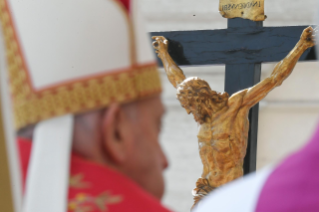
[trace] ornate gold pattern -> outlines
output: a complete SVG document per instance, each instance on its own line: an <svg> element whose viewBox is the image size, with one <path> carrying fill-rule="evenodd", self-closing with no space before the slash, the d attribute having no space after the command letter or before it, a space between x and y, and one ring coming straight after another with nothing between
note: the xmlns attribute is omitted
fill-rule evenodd
<svg viewBox="0 0 319 212"><path fill-rule="evenodd" d="M160 92L161 86L158 75L157 68L154 66L144 68L139 71L130 71L118 74L115 74L96 79L92 79L86 82L81 82L75 83L69 86L60 87L55 91L47 91L37 95L32 95L32 97L24 99L14 100L15 120L16 127L19 128L26 126L48 118L69 113L77 113L96 108L100 108L106 106L112 102L126 102L146 96L150 94Z"/></svg>
<svg viewBox="0 0 319 212"><path fill-rule="evenodd" d="M246 154L247 143L249 127L248 115L250 109L267 95L271 90L280 85L292 72L301 55L309 48L315 46L315 31L310 27L305 29L298 43L285 59L278 63L271 75L259 83L252 87L238 92L230 96L226 93L221 94L212 90L206 81L196 77L186 78L182 70L176 64L168 53L168 40L161 36L156 36L153 45L162 61L167 75L170 81L177 90L177 97L181 104L189 114L192 113L195 119L200 125L200 129L198 135L199 152L203 165L203 170L201 178L199 178L193 191L195 204L211 191L218 187L236 179L243 175L243 161Z"/></svg>
<svg viewBox="0 0 319 212"><path fill-rule="evenodd" d="M93 196L88 194L82 193L77 194L75 198L69 201L68 206L69 211L80 212L89 212L98 210L101 212L107 212L108 210L108 205L117 204L121 203L123 201L123 197L119 195L113 195L109 192L104 192L97 196Z"/></svg>
<svg viewBox="0 0 319 212"><path fill-rule="evenodd" d="M84 182L83 180L84 176L83 174L76 174L78 175L74 175L70 177L69 182L69 186L70 188L79 189L89 188L91 185L92 184L88 182Z"/></svg>
<svg viewBox="0 0 319 212"><path fill-rule="evenodd" d="M96 196L84 193L78 193L73 199L69 200L68 205L68 209L69 211L80 212L89 212L98 210L101 212L107 212L108 210L108 205L121 203L123 201L123 197L120 195L112 195L110 191L106 191ZM87 188L91 187L91 183L83 181L84 175L82 174L78 174L70 177L69 186L71 188L80 189Z"/></svg>
<svg viewBox="0 0 319 212"><path fill-rule="evenodd" d="M161 92L161 85L156 64L152 64L143 66L134 66L124 72L115 72L111 74L103 76L88 79L80 82L76 82L45 91L38 92L34 92L29 82L26 68L18 41L15 34L14 28L6 0L0 0L0 16L4 37L7 55L7 62L9 73L10 85L10 89L13 100L13 104L15 116L15 127L19 129L46 119L68 113L79 113L88 110L105 107L112 102L116 102L123 103Z"/></svg>

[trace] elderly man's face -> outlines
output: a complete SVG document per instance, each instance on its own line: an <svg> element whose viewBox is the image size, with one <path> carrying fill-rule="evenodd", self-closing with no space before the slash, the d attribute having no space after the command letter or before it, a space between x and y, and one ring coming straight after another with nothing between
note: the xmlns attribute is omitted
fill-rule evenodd
<svg viewBox="0 0 319 212"><path fill-rule="evenodd" d="M134 143L128 167L130 168L130 173L128 173L132 179L142 186L147 191L159 199L164 195L164 187L163 170L168 167L168 163L165 154L164 154L159 142L159 134L161 130L161 120L164 113L164 109L160 97L159 96L151 98L138 102L136 115L133 126L134 138Z"/></svg>
<svg viewBox="0 0 319 212"><path fill-rule="evenodd" d="M130 178L151 194L159 199L163 197L164 189L163 171L169 165L166 158L159 143L159 134L161 130L161 120L164 113L164 108L159 96L155 96L141 101L137 101L124 105L112 104L105 110L99 110L77 115L75 119L74 132L73 150L85 158L107 166L122 173Z"/></svg>

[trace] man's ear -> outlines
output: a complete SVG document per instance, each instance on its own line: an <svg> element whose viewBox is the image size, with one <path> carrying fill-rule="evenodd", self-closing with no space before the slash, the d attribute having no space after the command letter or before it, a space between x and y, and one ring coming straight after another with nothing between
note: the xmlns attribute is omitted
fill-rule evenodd
<svg viewBox="0 0 319 212"><path fill-rule="evenodd" d="M103 135L102 142L103 148L107 158L112 162L116 164L120 164L126 161L133 147L134 136L132 128L133 127L131 121L120 105L115 103L110 105L103 115L102 126Z"/></svg>

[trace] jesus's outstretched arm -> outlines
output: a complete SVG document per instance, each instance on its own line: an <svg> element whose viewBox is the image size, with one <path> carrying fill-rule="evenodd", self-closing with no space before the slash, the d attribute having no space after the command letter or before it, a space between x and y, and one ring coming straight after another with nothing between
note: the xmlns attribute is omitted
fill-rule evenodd
<svg viewBox="0 0 319 212"><path fill-rule="evenodd" d="M168 51L168 47L169 43L167 39L165 37L161 36L155 36L152 38L156 41L153 42L153 46L156 50L156 52L158 56L162 61L164 68L169 80L176 89L178 85L184 81L186 77L185 76L183 72L173 60L169 54Z"/></svg>
<svg viewBox="0 0 319 212"><path fill-rule="evenodd" d="M315 32L312 27L308 27L308 28L304 30L301 36L300 40L296 45L294 49L290 52L286 58L278 63L275 68L270 77L265 79L256 85L250 88L240 92L243 97L243 101L242 106L250 108L256 104L261 100L274 88L281 85L284 80L291 74L296 64L303 53L309 48L315 46Z"/></svg>

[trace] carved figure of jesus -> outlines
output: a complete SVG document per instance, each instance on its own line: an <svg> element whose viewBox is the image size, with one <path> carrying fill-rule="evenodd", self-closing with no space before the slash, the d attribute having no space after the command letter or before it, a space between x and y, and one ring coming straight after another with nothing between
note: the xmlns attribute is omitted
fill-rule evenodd
<svg viewBox="0 0 319 212"><path fill-rule="evenodd" d="M315 46L315 32L311 26L304 30L298 43L288 56L278 63L270 76L254 86L238 92L230 96L227 92L221 93L213 91L205 80L195 77L186 78L183 72L172 59L168 52L169 41L161 36L154 36L153 46L162 62L169 80L173 86L177 89L177 98L188 114L192 113L196 121L200 126L198 137L199 152L203 166L203 171L201 177L197 180L196 187L193 192L195 202L194 205L203 197L212 190L222 185L243 176L243 161L246 153L249 125L248 115L251 108L260 101L274 88L281 85L284 80L290 75L299 59L306 49Z"/></svg>

